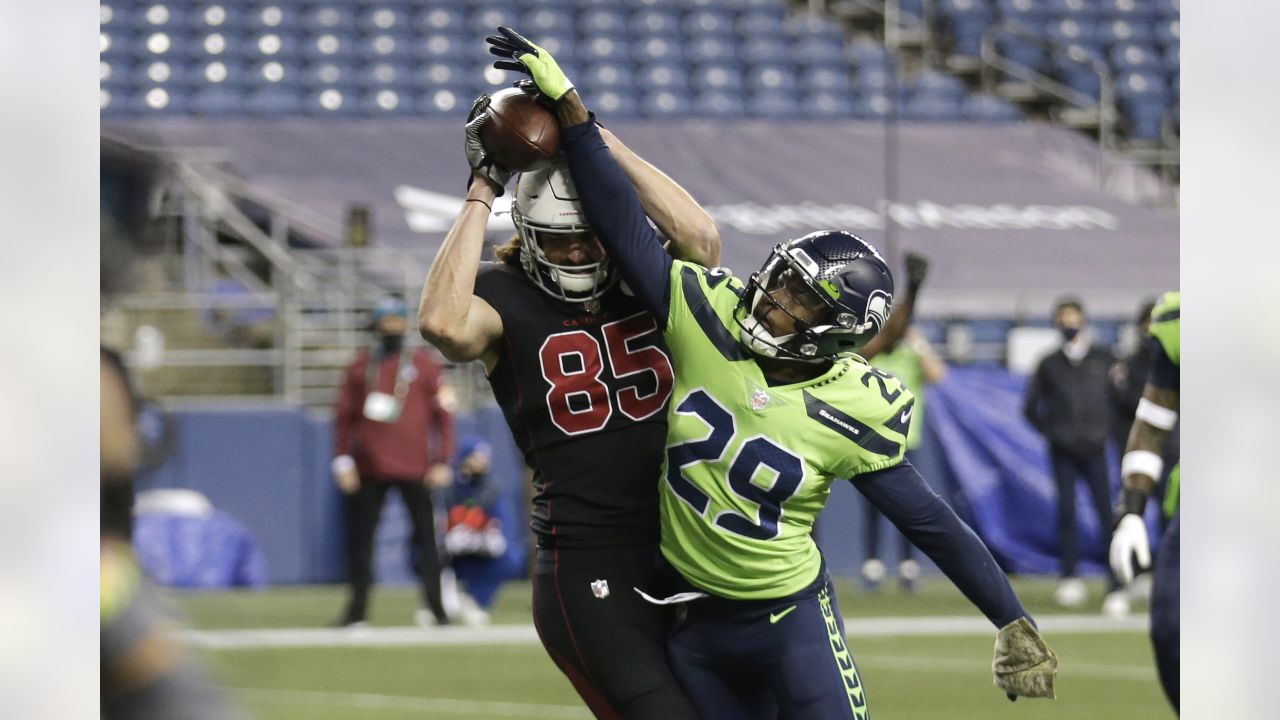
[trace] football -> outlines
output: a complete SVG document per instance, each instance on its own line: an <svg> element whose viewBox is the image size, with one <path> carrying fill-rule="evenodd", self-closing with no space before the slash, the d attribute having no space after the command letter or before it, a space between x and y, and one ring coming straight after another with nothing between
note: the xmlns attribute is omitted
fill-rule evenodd
<svg viewBox="0 0 1280 720"><path fill-rule="evenodd" d="M501 167L514 172L527 172L548 164L559 150L559 128L556 118L551 111L540 105L528 94L517 88L508 88L493 94L488 111L491 119L481 128L480 139L488 155Z"/></svg>

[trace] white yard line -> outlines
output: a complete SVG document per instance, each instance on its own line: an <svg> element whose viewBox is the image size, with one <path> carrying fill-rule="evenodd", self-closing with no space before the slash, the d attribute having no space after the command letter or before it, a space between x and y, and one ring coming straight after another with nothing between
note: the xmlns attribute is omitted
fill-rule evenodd
<svg viewBox="0 0 1280 720"><path fill-rule="evenodd" d="M555 720L592 719L590 711L580 706L482 701L442 698L427 698L381 694L249 688L227 688L244 700L286 705L340 706L373 710L384 710L398 712L446 713L450 717L465 715L484 717L501 717Z"/></svg>
<svg viewBox="0 0 1280 720"><path fill-rule="evenodd" d="M192 645L219 650L278 648L339 647L454 646L533 644L539 641L532 625L498 625L484 628L448 627L444 628L378 627L353 629L329 628L187 631L183 634ZM995 636L995 627L980 617L922 616L913 617L845 618L846 630L851 639L871 637L945 636ZM1037 618L1040 628L1045 634L1129 633L1146 631L1148 619L1141 615L1119 620L1093 615L1056 615Z"/></svg>

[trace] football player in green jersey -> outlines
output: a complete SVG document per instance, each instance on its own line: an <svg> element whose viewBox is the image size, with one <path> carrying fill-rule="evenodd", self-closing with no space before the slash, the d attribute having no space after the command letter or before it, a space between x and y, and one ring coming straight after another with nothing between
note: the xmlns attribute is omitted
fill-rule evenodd
<svg viewBox="0 0 1280 720"><path fill-rule="evenodd" d="M654 316L672 353L676 374L668 420L667 453L661 477L662 554L676 572L676 586L655 602L682 602L685 616L668 643L674 671L704 718L868 718L866 699L823 560L812 535L812 526L835 481L846 477L923 550L999 628L993 665L995 684L1011 696L1052 697L1057 658L1041 637L985 545L925 483L902 455L915 401L895 378L872 367L853 353L884 327L894 303L890 270L872 246L847 232L821 232L778 245L747 285L724 271L673 259L664 252L626 175L611 155L571 83L548 53L505 27L489 41L501 67L526 71L560 118L562 145L586 215L630 289Z"/></svg>
<svg viewBox="0 0 1280 720"><path fill-rule="evenodd" d="M1162 296L1152 312L1150 332L1154 360L1135 417L1122 463L1123 489L1116 515L1117 519L1110 547L1110 563L1119 581L1128 584L1135 575L1135 566L1145 568L1151 565L1148 531L1143 517L1147 501L1163 469L1161 453L1166 435L1173 429L1178 419L1180 384L1180 292L1170 292ZM1178 510L1180 470L1176 465L1170 477L1163 510L1170 519L1161 541L1153 576L1151 611L1151 636L1160 679L1170 703L1178 710L1180 671L1179 580L1180 517Z"/></svg>

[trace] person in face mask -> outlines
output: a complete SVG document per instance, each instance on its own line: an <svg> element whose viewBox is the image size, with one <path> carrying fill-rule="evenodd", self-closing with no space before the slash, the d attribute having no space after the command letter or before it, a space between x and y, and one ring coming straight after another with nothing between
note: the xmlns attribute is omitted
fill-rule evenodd
<svg viewBox="0 0 1280 720"><path fill-rule="evenodd" d="M1099 528L1110 528L1111 502L1106 447L1112 424L1108 374L1116 359L1111 351L1094 343L1081 300L1069 296L1056 303L1053 320L1063 339L1062 346L1042 359L1030 381L1024 403L1024 415L1048 443L1051 466L1057 492L1057 520L1062 581L1055 593L1056 602L1065 607L1079 607L1085 603L1087 592L1076 571L1080 550L1076 504L1076 481L1083 479L1088 490ZM1102 612L1114 616L1128 614L1130 600L1107 568L1108 585ZM1091 554L1105 567L1106 539Z"/></svg>
<svg viewBox="0 0 1280 720"><path fill-rule="evenodd" d="M335 456L331 467L337 485L345 497L347 566L350 595L346 610L335 625L356 627L365 623L372 584L373 538L388 490L394 489L401 494L413 526L412 538L421 585L423 609L414 616L418 624L449 624L441 598L439 554L436 547L431 490L447 486L451 479L450 460L453 454L454 432L451 415L441 403L441 366L425 349L405 345L404 336L408 326L405 302L399 295L387 295L376 304L370 316L376 341L347 367L334 410Z"/></svg>

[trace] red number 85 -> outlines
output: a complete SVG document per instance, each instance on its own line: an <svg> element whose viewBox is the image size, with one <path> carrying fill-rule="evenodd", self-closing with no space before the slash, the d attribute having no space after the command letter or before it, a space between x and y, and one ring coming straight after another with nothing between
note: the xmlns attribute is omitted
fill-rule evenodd
<svg viewBox="0 0 1280 720"><path fill-rule="evenodd" d="M644 312L604 325L600 328L606 342L603 352L600 342L586 331L578 330L551 335L544 342L539 352L542 374L551 386L546 396L552 422L569 436L601 430L613 415L614 404L610 400L610 387L601 378L607 357L611 376L617 380L646 373L653 376L655 390L642 396L638 386L632 384L616 391L616 408L625 416L635 421L646 419L663 408L673 389L673 371L670 361L660 349L652 346L633 348L635 341L657 329L653 318ZM577 368L566 367L565 359L577 355ZM584 399L575 411L570 400L576 396Z"/></svg>

